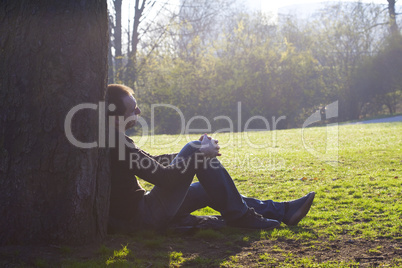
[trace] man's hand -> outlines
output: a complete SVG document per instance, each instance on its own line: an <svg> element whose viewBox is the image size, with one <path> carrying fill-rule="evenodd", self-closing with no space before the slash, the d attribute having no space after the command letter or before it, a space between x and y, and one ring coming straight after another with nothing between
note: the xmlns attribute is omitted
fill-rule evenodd
<svg viewBox="0 0 402 268"><path fill-rule="evenodd" d="M199 139L199 141L202 141L205 135L210 141L212 138L213 137L208 136L206 133L202 135L201 136Z"/></svg>
<svg viewBox="0 0 402 268"><path fill-rule="evenodd" d="M206 134L204 134L204 135L200 137L201 145L200 151L207 157L213 157L220 156L219 150L220 148L218 144L218 140L215 140L210 137Z"/></svg>

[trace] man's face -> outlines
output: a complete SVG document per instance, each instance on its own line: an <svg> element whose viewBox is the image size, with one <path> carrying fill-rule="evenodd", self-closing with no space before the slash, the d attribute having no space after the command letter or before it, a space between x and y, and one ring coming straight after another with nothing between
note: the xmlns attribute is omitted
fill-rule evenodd
<svg viewBox="0 0 402 268"><path fill-rule="evenodd" d="M137 103L135 99L132 95L128 95L130 96L126 96L123 98L123 102L126 108L126 111L124 115L124 119L126 120L125 130L134 127L138 118L138 116L141 112L141 111L137 105Z"/></svg>

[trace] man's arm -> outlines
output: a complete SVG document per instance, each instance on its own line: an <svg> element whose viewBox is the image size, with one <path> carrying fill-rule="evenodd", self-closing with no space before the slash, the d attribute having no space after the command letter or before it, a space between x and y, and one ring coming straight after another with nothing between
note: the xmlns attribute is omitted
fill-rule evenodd
<svg viewBox="0 0 402 268"><path fill-rule="evenodd" d="M150 157L154 159L161 164L165 166L169 165L177 155L179 153L166 154L158 155L154 156L150 154L147 152L143 151L143 153Z"/></svg>
<svg viewBox="0 0 402 268"><path fill-rule="evenodd" d="M200 149L197 149L193 155L180 159L173 164L172 165L164 166L148 153L147 153L135 146L133 141L127 137L127 141L133 144L133 146L125 145L125 160L120 162L120 166L124 171L136 176L157 186L170 188L174 187L183 180L194 177L196 168L203 166L202 162L205 161L205 157L216 157L219 153L219 146L217 146L216 142L213 143L208 139L203 140Z"/></svg>
<svg viewBox="0 0 402 268"><path fill-rule="evenodd" d="M153 157L156 161L165 166L169 165L177 155L179 153L174 153L172 154L165 154L154 156Z"/></svg>
<svg viewBox="0 0 402 268"><path fill-rule="evenodd" d="M158 162L164 166L166 166L170 164L177 155L179 153L174 153L158 155L155 156L148 153L149 152L141 151L146 155L154 159ZM127 139L132 142L134 142L130 139Z"/></svg>
<svg viewBox="0 0 402 268"><path fill-rule="evenodd" d="M196 161L196 155L187 158L183 158L181 161L177 161L174 165L169 165L165 166L158 162L155 158L163 158L163 156L158 156L154 157L148 153L138 148L132 148L126 147L126 158L120 162L120 167L134 176L137 176L146 181L160 187L173 187L189 176L193 177L195 175ZM203 161L203 156L199 152L198 161ZM174 156L172 155L164 158L170 160Z"/></svg>

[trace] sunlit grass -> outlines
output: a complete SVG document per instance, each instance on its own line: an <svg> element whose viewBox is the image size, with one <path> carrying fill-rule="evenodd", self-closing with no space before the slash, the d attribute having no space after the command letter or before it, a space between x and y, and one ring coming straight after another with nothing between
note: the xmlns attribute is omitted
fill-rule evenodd
<svg viewBox="0 0 402 268"><path fill-rule="evenodd" d="M285 200L296 198L311 191L316 191L317 195L308 218L301 222L301 226L317 228L320 235L333 236L345 234L367 238L401 236L400 231L402 206L399 202L402 192L401 188L402 176L401 168L402 160L402 123L391 124L345 125L337 127L337 153L326 151L329 141L326 127L307 128L302 136L302 129L280 130L273 132L219 133L218 137L223 146L220 159L228 170L242 194L262 199ZM191 135L177 143L172 143L169 150L146 143L143 148L153 154L179 151L186 141L198 139L199 135ZM164 135L155 137L162 144L179 138L175 136ZM199 214L217 214L214 210L207 208L195 213ZM149 190L151 185L145 183Z"/></svg>
<svg viewBox="0 0 402 268"><path fill-rule="evenodd" d="M312 251L328 247L327 243L345 238L369 240L384 239L389 241L402 240L402 206L400 202L402 195L402 123L391 124L345 125L337 127L337 154L328 150L328 135L326 127L309 128L304 131L304 143L300 129L284 130L269 132L232 133L220 133L217 137L223 146L220 159L233 178L240 192L244 195L261 199L271 199L279 201L297 198L311 191L317 192L310 214L296 227L289 227L283 224L279 229L243 233L237 229L227 228L217 231L208 230L199 232L190 237L198 243L206 243L214 249L213 245L220 243L220 247L229 247L226 252L215 258L206 258L197 254L186 255L186 239L172 235L163 236L150 232L143 232L127 239L131 244L114 249L101 247L98 254L102 259L93 262L111 266L148 267L176 267L185 266L241 267L245 259L254 258L256 266L301 267L349 267L357 264L352 260L348 262L340 261L317 262L314 258L297 256L282 247L270 247L263 253L251 256L243 253L242 245L248 245L254 241L293 241ZM187 141L198 139L200 135L192 135L185 137L162 135L149 138L141 148L153 154L178 152ZM219 213L208 207L194 213L198 215L210 215ZM378 254L384 249L377 247L368 249L369 254ZM152 185L141 180L141 184L150 191ZM395 267L402 263L400 259L394 259ZM135 249L141 250L143 255L137 255ZM159 146L170 143L165 149ZM81 267L78 262L73 267ZM136 141L141 137L132 137Z"/></svg>
<svg viewBox="0 0 402 268"><path fill-rule="evenodd" d="M117 250L115 250L112 257L109 258L106 262L107 265L114 264L114 263L118 263L122 264L123 263L127 263L126 257L127 258L130 252L130 251L127 247L127 245L122 248L123 249Z"/></svg>

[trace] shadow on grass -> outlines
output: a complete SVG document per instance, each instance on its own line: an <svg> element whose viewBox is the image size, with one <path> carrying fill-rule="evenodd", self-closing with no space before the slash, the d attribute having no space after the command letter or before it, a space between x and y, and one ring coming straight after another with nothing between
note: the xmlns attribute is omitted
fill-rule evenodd
<svg viewBox="0 0 402 268"><path fill-rule="evenodd" d="M237 256L243 251L251 248L258 247L259 242L264 241L274 247L276 241L286 241L292 244L300 243L304 240L315 239L319 235L313 230L308 228L298 227L283 227L272 230L249 230L226 227L217 230L208 229L196 230L185 233L170 232L163 234L148 232L134 235L127 240L128 248L134 253L132 257L127 259L127 264L136 265L139 267L177 267L175 266L210 267L229 266L239 261Z"/></svg>
<svg viewBox="0 0 402 268"><path fill-rule="evenodd" d="M194 230L187 232L179 232L170 231L163 233L148 231L139 232L131 235L109 235L102 243L84 246L61 246L31 247L26 250L21 248L9 250L7 255L4 251L0 263L10 266L35 267L168 267L190 266L195 267L211 267L232 266L236 264L247 262L246 252L269 253L273 250L279 250L274 246L280 242L285 242L290 245L296 245L304 241L317 238L317 234L312 229L300 227L282 227L272 230L250 230L224 227L217 230L210 229ZM25 251L30 253L24 254Z"/></svg>
<svg viewBox="0 0 402 268"><path fill-rule="evenodd" d="M257 241L261 240L261 232L265 234L270 234L273 230L267 231L256 231L225 227L218 230L209 229L193 230L186 232L179 232L169 231L163 234L147 231L128 236L110 237L108 242L103 247L110 248L109 254L102 257L103 264L109 267L176 267L180 266L209 267L219 267L223 263L227 261L233 261L235 256L250 246ZM68 267L78 267L73 265Z"/></svg>

